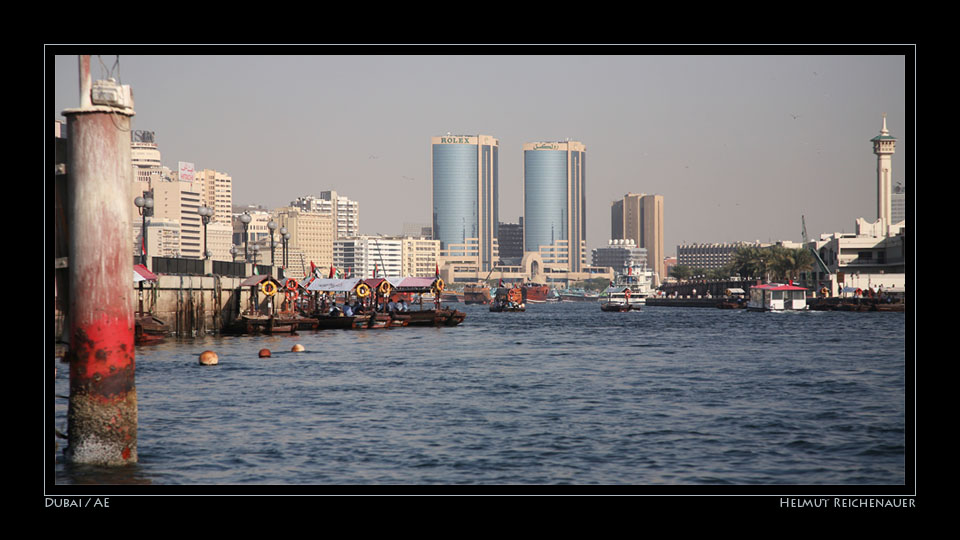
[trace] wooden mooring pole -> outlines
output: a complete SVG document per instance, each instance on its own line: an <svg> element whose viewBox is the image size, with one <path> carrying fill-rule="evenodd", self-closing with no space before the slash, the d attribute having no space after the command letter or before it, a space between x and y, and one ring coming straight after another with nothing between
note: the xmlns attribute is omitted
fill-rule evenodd
<svg viewBox="0 0 960 540"><path fill-rule="evenodd" d="M95 87L91 82L89 56L80 56L80 108L64 110L68 128L67 193L70 237L69 244L70 393L68 415L68 446L64 454L71 462L101 465L121 465L137 461L137 398L135 380L133 272L130 219L132 201L127 199L132 175L130 129L133 112L132 94L115 84Z"/></svg>

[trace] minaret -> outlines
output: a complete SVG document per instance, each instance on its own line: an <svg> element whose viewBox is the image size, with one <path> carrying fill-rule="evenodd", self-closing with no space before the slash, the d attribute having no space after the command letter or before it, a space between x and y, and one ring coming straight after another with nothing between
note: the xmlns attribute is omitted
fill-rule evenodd
<svg viewBox="0 0 960 540"><path fill-rule="evenodd" d="M895 152L896 139L889 135L886 124L886 113L884 113L882 129L879 136L872 138L874 152L877 156L877 189L878 219L882 220L881 226L886 230L891 224L891 199L892 195L891 168L891 157Z"/></svg>

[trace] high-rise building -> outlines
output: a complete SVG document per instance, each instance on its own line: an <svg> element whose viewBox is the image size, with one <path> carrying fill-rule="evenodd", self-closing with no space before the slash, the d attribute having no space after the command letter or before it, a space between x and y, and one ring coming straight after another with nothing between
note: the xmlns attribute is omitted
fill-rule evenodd
<svg viewBox="0 0 960 540"><path fill-rule="evenodd" d="M889 134L886 123L886 114L884 114L882 128L880 134L872 139L874 152L877 156L877 193L878 219L882 221L881 226L887 228L894 224L891 213L892 182L891 159L895 151L896 139Z"/></svg>
<svg viewBox="0 0 960 540"><path fill-rule="evenodd" d="M336 269L344 272L347 277L354 277L366 279L376 277L403 277L402 253L403 247L400 239L371 236L359 236L352 238L341 239L334 242L333 255L333 264Z"/></svg>
<svg viewBox="0 0 960 540"><path fill-rule="evenodd" d="M893 190L891 206L891 218L893 225L906 220L906 192L901 182L897 182L894 187Z"/></svg>
<svg viewBox="0 0 960 540"><path fill-rule="evenodd" d="M611 239L632 239L636 245L647 250L648 258L648 263L655 274L655 282L658 286L666 274L663 264L664 258L663 233L663 208L664 200L662 195L652 195L628 193L620 200L611 203Z"/></svg>
<svg viewBox="0 0 960 540"><path fill-rule="evenodd" d="M499 144L496 138L486 135L451 135L432 137L433 238L440 241L442 256L475 260L480 271L490 271L497 258L496 239L498 234Z"/></svg>
<svg viewBox="0 0 960 540"><path fill-rule="evenodd" d="M523 145L524 246L524 252L540 252L544 262L564 265L570 272L579 272L586 264L586 240L585 147L582 143L574 141L556 142L532 142Z"/></svg>
<svg viewBox="0 0 960 540"><path fill-rule="evenodd" d="M523 256L523 217L521 216L518 224L506 223L500 223L498 235L499 257L502 264L518 266Z"/></svg>

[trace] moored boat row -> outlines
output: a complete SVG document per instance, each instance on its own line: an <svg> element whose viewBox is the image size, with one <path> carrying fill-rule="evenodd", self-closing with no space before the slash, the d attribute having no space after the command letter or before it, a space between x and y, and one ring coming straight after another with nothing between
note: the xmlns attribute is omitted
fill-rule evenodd
<svg viewBox="0 0 960 540"><path fill-rule="evenodd" d="M312 276L299 281L289 278L283 285L270 276L252 276L241 284L253 288L251 296L252 306L259 306L256 300L258 292L272 298L282 293L283 300L278 310L274 311L270 302L266 314L251 308L224 329L224 333L285 333L303 330L345 329L380 329L410 326L456 326L464 320L465 314L457 310L443 307L440 301L444 286L440 278L424 278L324 279ZM423 299L428 296L434 299L434 305L425 309Z"/></svg>

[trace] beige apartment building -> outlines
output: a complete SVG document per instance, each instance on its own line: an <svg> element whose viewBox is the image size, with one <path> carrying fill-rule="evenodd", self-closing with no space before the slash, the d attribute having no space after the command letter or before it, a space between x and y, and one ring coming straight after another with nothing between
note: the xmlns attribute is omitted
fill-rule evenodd
<svg viewBox="0 0 960 540"><path fill-rule="evenodd" d="M326 268L333 264L333 250L335 238L334 218L331 213L307 211L292 206L275 209L272 214L277 226L275 234L275 242L277 247L275 255L277 267L282 262L282 239L279 232L281 228L285 228L290 236L288 247L288 261L291 266L299 266L304 263L308 268L312 261L317 267ZM298 260L294 261L291 257L291 250L297 250L297 258L302 253L303 261ZM266 256L264 262L270 259Z"/></svg>
<svg viewBox="0 0 960 540"><path fill-rule="evenodd" d="M633 240L637 247L646 248L651 271L655 273L655 285L659 285L666 275L664 267L664 259L665 255L663 241L664 199L662 195L654 195L627 193L622 199L611 202L611 240L628 239Z"/></svg>
<svg viewBox="0 0 960 540"><path fill-rule="evenodd" d="M402 242L402 276L407 277L433 277L437 271L440 255L440 241L422 237L405 236L401 238Z"/></svg>

